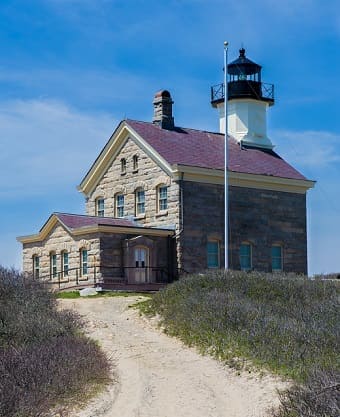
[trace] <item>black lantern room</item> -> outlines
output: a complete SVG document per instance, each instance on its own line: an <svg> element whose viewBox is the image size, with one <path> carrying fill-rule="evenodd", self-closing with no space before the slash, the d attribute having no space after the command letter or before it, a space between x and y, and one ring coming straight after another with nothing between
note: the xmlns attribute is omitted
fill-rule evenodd
<svg viewBox="0 0 340 417"><path fill-rule="evenodd" d="M249 98L268 102L271 106L274 102L274 88L272 84L266 84L261 82L261 66L248 59L245 55L245 49L241 48L239 51L239 57L228 65L228 100L236 99ZM220 84L215 86L211 87L211 104L215 107L220 103L224 101L224 84Z"/></svg>

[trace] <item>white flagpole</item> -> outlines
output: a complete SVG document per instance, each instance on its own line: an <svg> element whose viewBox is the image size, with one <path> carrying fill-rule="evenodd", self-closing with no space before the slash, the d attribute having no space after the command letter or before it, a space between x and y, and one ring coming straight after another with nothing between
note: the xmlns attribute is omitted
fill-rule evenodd
<svg viewBox="0 0 340 417"><path fill-rule="evenodd" d="M228 257L228 245L229 247L228 237L229 233L228 232L228 202L229 198L228 193L228 114L227 110L228 100L228 91L227 76L228 72L227 65L228 43L226 40L224 43L224 104L225 126L225 135L224 139L225 159L224 157L225 164L224 168L225 174L224 179L225 191L224 189L225 197L225 228L224 232L225 250L224 258L225 260L225 270L228 270L229 266Z"/></svg>

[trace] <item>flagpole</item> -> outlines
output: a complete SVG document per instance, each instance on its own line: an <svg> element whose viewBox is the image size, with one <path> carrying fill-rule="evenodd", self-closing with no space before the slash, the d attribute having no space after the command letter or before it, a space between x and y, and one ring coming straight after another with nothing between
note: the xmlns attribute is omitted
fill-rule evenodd
<svg viewBox="0 0 340 417"><path fill-rule="evenodd" d="M228 202L229 198L228 194L228 114L227 110L228 100L228 90L227 77L228 71L227 67L228 47L228 43L226 40L224 43L224 106L225 124L224 151L224 177L225 213L225 228L224 233L225 251L224 255L225 265L225 270L228 270L229 265L228 256L228 245L229 247L228 237L229 233L228 232Z"/></svg>

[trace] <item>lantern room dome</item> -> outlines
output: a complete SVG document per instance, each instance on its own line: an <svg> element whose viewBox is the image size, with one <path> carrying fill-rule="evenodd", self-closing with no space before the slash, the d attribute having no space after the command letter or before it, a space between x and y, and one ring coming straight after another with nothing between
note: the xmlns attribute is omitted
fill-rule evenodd
<svg viewBox="0 0 340 417"><path fill-rule="evenodd" d="M245 49L243 48L242 47L239 51L240 54L239 57L228 65L228 74L233 75L249 75L262 72L261 71L261 66L246 58L245 53Z"/></svg>

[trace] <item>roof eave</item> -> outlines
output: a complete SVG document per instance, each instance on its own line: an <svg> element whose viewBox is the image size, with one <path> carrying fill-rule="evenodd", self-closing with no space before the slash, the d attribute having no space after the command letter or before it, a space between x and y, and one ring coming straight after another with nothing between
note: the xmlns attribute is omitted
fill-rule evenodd
<svg viewBox="0 0 340 417"><path fill-rule="evenodd" d="M308 189L313 188L316 182L312 180L287 178L268 175L244 173L232 171L228 171L229 185L234 186L281 191L296 193L306 193ZM224 184L224 170L220 169L213 169L176 164L173 167L173 175L175 180L181 180L181 179L189 181L216 184Z"/></svg>
<svg viewBox="0 0 340 417"><path fill-rule="evenodd" d="M161 167L168 175L172 175L171 165L141 136L129 125L128 121L120 121L120 123L111 136L109 140L78 187L77 186L78 191L82 192L87 196L93 192L103 174L115 158L119 153L127 138L131 137L143 151Z"/></svg>

